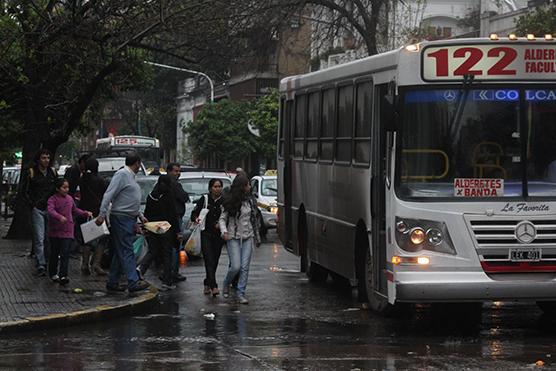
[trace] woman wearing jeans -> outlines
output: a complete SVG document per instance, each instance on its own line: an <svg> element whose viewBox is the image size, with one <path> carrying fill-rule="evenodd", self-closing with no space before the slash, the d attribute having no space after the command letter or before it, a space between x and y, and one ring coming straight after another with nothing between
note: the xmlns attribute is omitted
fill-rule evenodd
<svg viewBox="0 0 556 371"><path fill-rule="evenodd" d="M260 246L259 228L256 217L257 207L256 203L249 196L251 187L248 178L242 175L237 175L233 182L231 188L223 202L222 211L219 221L220 229L222 238L226 241L228 255L230 262L230 267L224 280L223 289L223 293L224 297L228 297L230 284L236 274L239 272L239 280L237 290L238 299L241 304L248 304L248 300L245 295L251 257L253 249L253 244Z"/></svg>

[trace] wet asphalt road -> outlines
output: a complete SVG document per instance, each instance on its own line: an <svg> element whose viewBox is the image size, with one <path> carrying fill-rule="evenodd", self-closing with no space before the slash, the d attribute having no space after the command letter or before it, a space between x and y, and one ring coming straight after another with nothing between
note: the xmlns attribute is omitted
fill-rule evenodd
<svg viewBox="0 0 556 371"><path fill-rule="evenodd" d="M450 306L418 306L398 318L384 318L358 309L355 293L347 287L330 282L323 286L312 285L298 270L298 259L284 250L271 232L268 243L257 249L251 268L248 287L249 305L239 305L232 299L214 298L202 295L203 261L190 262L185 270L188 280L171 293L161 293L161 303L150 314L83 326L33 333L5 335L0 339L0 369L18 369L163 370L393 370L490 369L505 370L556 369L556 319L546 316L532 303L504 303L485 304L481 311ZM217 275L220 283L227 267L227 259L224 253Z"/></svg>

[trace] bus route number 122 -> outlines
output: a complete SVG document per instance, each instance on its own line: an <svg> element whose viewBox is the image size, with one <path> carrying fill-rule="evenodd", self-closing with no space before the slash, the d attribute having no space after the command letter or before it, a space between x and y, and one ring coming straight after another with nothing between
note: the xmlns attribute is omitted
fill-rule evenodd
<svg viewBox="0 0 556 371"><path fill-rule="evenodd" d="M517 50L507 47L496 47L485 50L474 47L462 47L454 50L450 56L450 49L444 48L428 53L426 57L434 58L436 62L436 77L446 77L450 76L450 68L449 57L463 61L451 72L452 76L476 75L501 76L516 75L516 70L507 68L517 57ZM485 60L485 51L486 56L489 60Z"/></svg>

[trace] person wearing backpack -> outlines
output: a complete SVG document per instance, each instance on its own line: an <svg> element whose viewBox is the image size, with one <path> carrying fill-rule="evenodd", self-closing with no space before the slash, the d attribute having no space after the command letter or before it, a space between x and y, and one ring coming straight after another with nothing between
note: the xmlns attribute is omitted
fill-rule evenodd
<svg viewBox="0 0 556 371"><path fill-rule="evenodd" d="M37 262L37 276L46 276L45 241L48 240L47 232L48 219L47 204L49 197L55 193L55 185L58 175L55 169L50 167L51 153L48 149L41 149L36 154L34 158L34 165L28 169L27 175L23 180L22 188L23 190L23 196L32 209L31 215L33 242L34 250Z"/></svg>
<svg viewBox="0 0 556 371"><path fill-rule="evenodd" d="M191 214L191 221L197 224L202 224L201 239L201 249L205 266L206 276L204 280L204 294L211 294L215 296L219 295L218 286L216 282L216 271L218 266L222 248L225 242L220 235L219 219L221 213L223 184L221 180L213 178L209 180L208 190L210 191L198 200L194 209ZM202 221L200 215L203 209L209 210Z"/></svg>
<svg viewBox="0 0 556 371"><path fill-rule="evenodd" d="M172 180L169 175L161 175L153 189L147 197L144 214L147 219L151 221L166 221L172 226L169 230L162 234L150 233L146 235L149 249L137 268L141 277L145 274L151 264L158 256L162 257L163 274L162 275L162 290L168 290L175 289L174 278L172 271L172 258L177 245L177 239L179 231L179 220L176 213L175 200L172 185Z"/></svg>

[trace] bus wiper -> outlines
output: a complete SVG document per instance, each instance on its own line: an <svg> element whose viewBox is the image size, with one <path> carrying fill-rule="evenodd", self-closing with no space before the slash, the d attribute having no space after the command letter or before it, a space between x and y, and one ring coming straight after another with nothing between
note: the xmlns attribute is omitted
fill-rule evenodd
<svg viewBox="0 0 556 371"><path fill-rule="evenodd" d="M461 87L454 116L453 117L450 124L450 136L453 138L456 143L459 130L458 130L462 115L464 111L466 105L469 92L469 88L474 80L474 75L466 74L464 77Z"/></svg>

